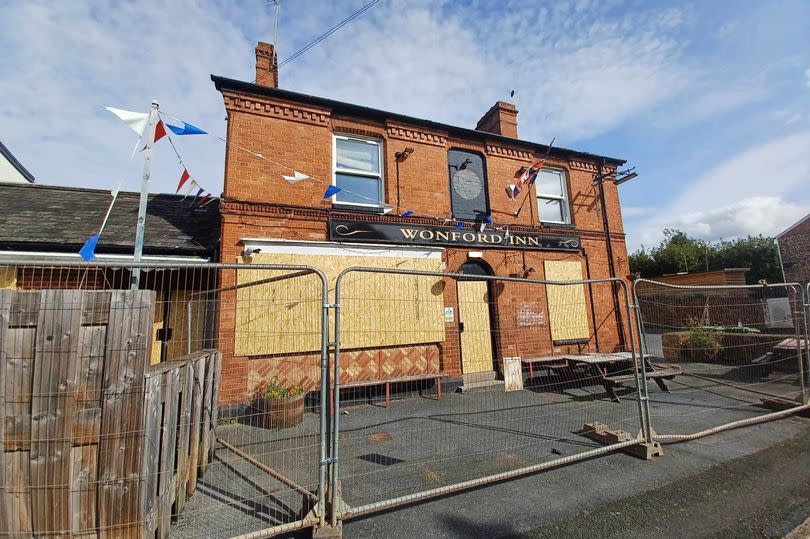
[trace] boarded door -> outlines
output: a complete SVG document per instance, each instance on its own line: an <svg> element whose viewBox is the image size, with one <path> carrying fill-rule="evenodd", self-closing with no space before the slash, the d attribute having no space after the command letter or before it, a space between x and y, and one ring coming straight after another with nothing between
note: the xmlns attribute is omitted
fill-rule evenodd
<svg viewBox="0 0 810 539"><path fill-rule="evenodd" d="M583 284L576 284L572 285L548 285L548 308L552 340L556 343L576 341L587 341L590 336L590 331ZM579 260L573 261L544 261L545 279L552 281L582 281L582 266Z"/></svg>
<svg viewBox="0 0 810 539"><path fill-rule="evenodd" d="M462 369L465 374L492 371L493 363L488 300L487 283L480 281L458 281L459 310L459 320L463 325L463 331L461 331L461 345Z"/></svg>

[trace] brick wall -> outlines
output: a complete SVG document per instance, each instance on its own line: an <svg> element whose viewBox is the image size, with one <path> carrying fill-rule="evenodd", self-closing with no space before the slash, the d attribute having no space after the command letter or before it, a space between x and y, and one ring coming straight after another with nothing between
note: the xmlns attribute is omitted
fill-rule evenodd
<svg viewBox="0 0 810 539"><path fill-rule="evenodd" d="M517 205L506 196L505 187L517 180L520 168L542 157L518 141L511 142L483 136L466 138L434 128L397 121L349 117L326 108L270 96L226 90L223 94L228 116L228 136L232 144L227 146L224 199L220 207L222 214L221 261L234 262L242 254L241 238L273 238L326 241L328 217L338 217L436 225L437 221L423 216L451 217L447 153L452 147L477 151L485 158L491 214L497 226L508 225L514 230L580 235L583 247L579 253L483 250L483 260L496 275L543 279L544 260L580 260L584 277L609 278L608 255L598 190L593 184L597 161L556 155L547 160L547 166L566 170L572 227L539 227L534 187L519 217L513 217ZM541 285L503 283L491 285L495 362L506 356L535 356L598 350L611 352L620 348L619 318L627 336L626 316L617 317L609 283L585 287L589 323L593 329L591 339L584 345L555 346L551 341L545 290ZM414 210L415 219L363 214L334 209L330 201L321 200L326 185L307 180L291 186L280 177L296 170L322 180L332 180L332 133L359 134L383 141L385 203ZM220 319L223 352L223 377L221 393L231 402L245 401L249 374L256 371L256 360L232 355L234 321L225 316ZM616 275L625 278L629 270L617 189L613 183L604 183ZM446 324L446 340L438 345L440 369L454 376L462 373L457 313L454 322ZM456 271L468 258L468 250L448 248L443 256L447 271ZM261 370L264 376L290 367L288 358L274 366L272 360L262 359ZM457 308L456 283L449 279L444 289L445 305ZM415 151L397 167L395 154L410 146ZM545 321L541 324L530 316L518 319L518 313L544 313ZM240 146L269 157L274 164L242 150ZM300 360L312 365L312 356ZM225 279L221 286L233 285Z"/></svg>
<svg viewBox="0 0 810 539"><path fill-rule="evenodd" d="M778 238L779 248L786 282L799 282L805 284L810 282L810 217L806 219Z"/></svg>

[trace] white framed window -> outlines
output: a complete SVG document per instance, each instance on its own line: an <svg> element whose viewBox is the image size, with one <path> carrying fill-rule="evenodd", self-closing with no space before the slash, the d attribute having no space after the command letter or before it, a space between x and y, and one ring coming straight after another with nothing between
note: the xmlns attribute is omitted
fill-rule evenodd
<svg viewBox="0 0 810 539"><path fill-rule="evenodd" d="M383 164L382 141L368 138L334 134L333 139L333 184L343 190L333 196L333 203L376 208L382 206L384 197L383 186Z"/></svg>
<svg viewBox="0 0 810 539"><path fill-rule="evenodd" d="M565 171L556 169L550 169L542 168L538 174L535 183L537 195L538 218L540 222L563 224L571 224L569 207L567 185Z"/></svg>

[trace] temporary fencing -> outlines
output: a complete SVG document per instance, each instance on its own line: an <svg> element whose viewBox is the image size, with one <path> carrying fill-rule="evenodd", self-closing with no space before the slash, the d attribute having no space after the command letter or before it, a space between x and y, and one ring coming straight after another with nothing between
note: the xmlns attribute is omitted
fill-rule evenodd
<svg viewBox="0 0 810 539"><path fill-rule="evenodd" d="M574 280L561 282L492 276L374 268L350 268L338 277L335 294L336 372L333 456L336 460L332 496L342 498L332 514L332 522L552 467L640 444L645 429L640 394L644 379L630 330L621 320L631 320L626 283L617 279ZM442 383L458 378L461 393L450 392ZM395 389L398 396L421 397L390 401Z"/></svg>
<svg viewBox="0 0 810 539"><path fill-rule="evenodd" d="M807 327L803 289L797 284L772 284L712 286L681 286L641 279L634 282L634 297L643 338L642 346L645 357L677 367L683 372L672 384L672 393L657 395L650 400L650 416L658 440L687 440L805 410L807 403Z"/></svg>
<svg viewBox="0 0 810 539"><path fill-rule="evenodd" d="M353 267L325 272L313 266L263 263L245 258L238 264L147 263L33 264L27 261L5 262L0 300L0 524L2 536L266 537L307 527L336 525L339 521L621 450L646 458L661 453L656 441L684 440L804 410L808 401L808 290L793 284L688 288L639 279L631 295L622 279L581 279L579 261L550 261L545 268L557 281L490 275L484 265L465 264L462 274L420 269ZM129 289L134 268L140 275L139 290Z"/></svg>

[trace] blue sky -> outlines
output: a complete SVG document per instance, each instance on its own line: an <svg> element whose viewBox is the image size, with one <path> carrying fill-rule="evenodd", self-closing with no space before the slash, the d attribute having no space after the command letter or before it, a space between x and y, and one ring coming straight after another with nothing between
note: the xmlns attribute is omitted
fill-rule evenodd
<svg viewBox="0 0 810 539"><path fill-rule="evenodd" d="M492 103L516 89L520 137L544 143L554 137L561 146L625 158L639 170L640 177L620 187L629 247L656 244L664 227L676 227L709 240L780 231L810 210L810 1L736 2L557 1L553 2L382 0L357 20L281 70L280 85L284 88L470 127ZM225 123L221 98L209 80L210 73L253 81L253 49L257 40L272 41L273 8L266 0L204 2L143 0L136 2L0 2L0 138L42 183L110 188L120 181L126 189L138 190L141 163L129 158L135 136L100 105L145 111L154 97L164 110L224 137ZM281 60L364 4L367 0L310 1L282 0L279 45ZM209 191L221 192L224 145L211 137L186 137L176 141L192 175ZM181 170L168 145L157 147L152 191L173 192Z"/></svg>

